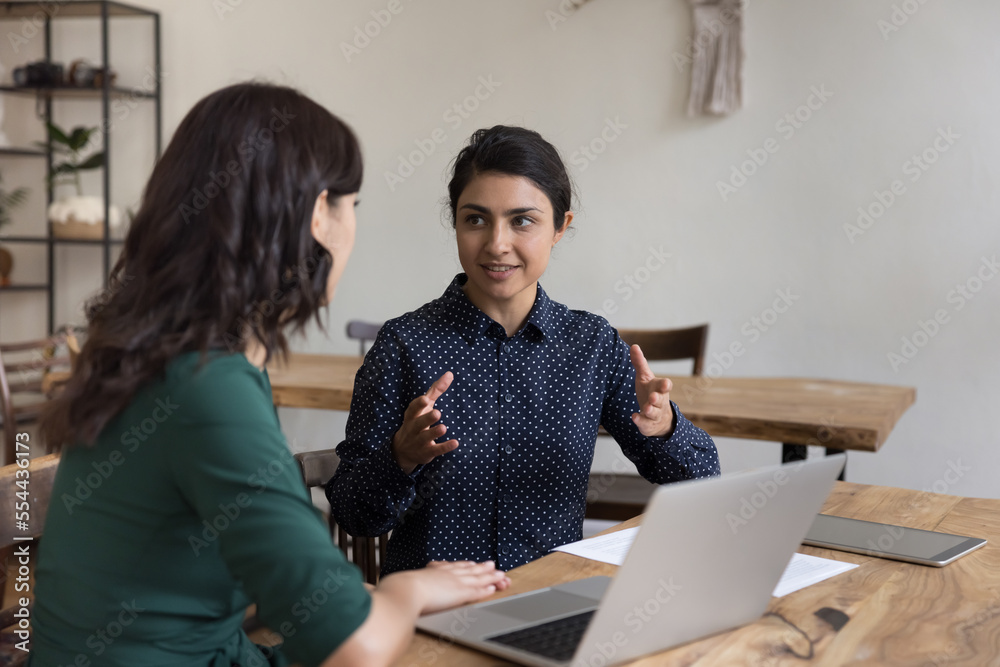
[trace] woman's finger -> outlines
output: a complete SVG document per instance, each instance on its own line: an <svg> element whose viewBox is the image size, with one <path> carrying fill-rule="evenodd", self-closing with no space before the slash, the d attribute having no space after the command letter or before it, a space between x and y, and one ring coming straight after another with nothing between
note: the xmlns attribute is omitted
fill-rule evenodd
<svg viewBox="0 0 1000 667"><path fill-rule="evenodd" d="M432 405L442 393L449 388L453 380L454 376L452 372L448 371L443 374L440 378L433 383L426 393L426 396L430 401Z"/></svg>

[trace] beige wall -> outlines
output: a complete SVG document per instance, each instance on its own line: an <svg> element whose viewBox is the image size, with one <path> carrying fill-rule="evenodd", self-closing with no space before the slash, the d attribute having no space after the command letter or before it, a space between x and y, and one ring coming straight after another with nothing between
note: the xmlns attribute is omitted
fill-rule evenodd
<svg viewBox="0 0 1000 667"><path fill-rule="evenodd" d="M448 163L473 129L497 123L522 124L540 131L563 151L580 192L575 234L562 241L542 282L553 297L573 307L607 312L612 324L649 327L711 322L710 359L740 341L747 351L720 372L726 375L801 375L917 386L918 400L880 453L852 455L848 475L851 480L996 497L1000 451L996 424L1000 283L982 262L1000 251L1000 199L994 186L1000 167L999 4L987 0L947 3L936 0L754 1L747 10L746 108L728 119L688 118L684 114L688 70L674 61L687 50L692 23L683 0L594 0L563 18L557 0L400 0L398 13L348 61L341 44L351 42L390 2L142 0L163 13L165 129L168 135L194 101L219 86L252 77L297 85L350 122L363 140L367 162L357 249L329 317L330 338L313 334L301 349L351 352L341 331L349 316L384 320L438 296L457 269L453 238L441 215ZM285 428L300 449L334 445L342 430L342 417L284 410ZM720 442L725 471L777 460L777 445L742 441ZM39 312L31 302L4 296L0 333L9 337ZM143 41L122 31L119 67L139 82ZM389 185L385 176L422 143L431 154L402 182ZM887 200L897 180L893 204L859 234L848 234L861 206L878 212L877 196ZM87 282L63 278L60 319L70 319ZM895 369L887 358L915 335L925 345ZM138 197L141 169L115 186L125 203ZM123 121L121 129L145 137L149 120L139 110ZM645 274L652 247L671 254L662 267ZM742 183L731 174L755 155L761 164ZM137 144L128 143L119 164L148 159ZM920 321L946 319L924 342ZM67 44L90 40L83 27L66 31ZM792 302L785 313L768 313L781 292ZM87 274L86 258L65 259L77 276ZM9 67L18 60L4 42L0 58ZM956 284L982 288L969 299L959 295ZM602 152L591 159L580 148L591 144ZM638 290L628 288L625 277L645 280ZM719 181L740 185L722 197ZM912 157L924 154L934 163L918 166ZM8 105L8 134L16 112Z"/></svg>

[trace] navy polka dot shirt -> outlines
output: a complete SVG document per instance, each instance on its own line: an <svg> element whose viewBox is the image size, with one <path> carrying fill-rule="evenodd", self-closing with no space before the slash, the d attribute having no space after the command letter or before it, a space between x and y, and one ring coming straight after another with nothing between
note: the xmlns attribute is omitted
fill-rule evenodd
<svg viewBox="0 0 1000 667"><path fill-rule="evenodd" d="M393 530L382 573L424 567L429 560L494 560L500 569L509 570L544 555L554 547L580 539L589 477L598 426L603 424L646 480L662 483L721 474L712 438L681 415L674 403L675 427L669 438L643 437L630 417L639 408L628 347L602 316L572 310L549 299L540 286L526 325L512 337L468 300L462 288L467 276L459 274L440 298L384 324L357 375L345 439L336 449L342 461L325 489L336 521L354 536L374 536ZM394 460L390 441L402 424L405 408L446 371L454 372L454 382L435 404L449 430L442 440L456 438L460 446L405 475Z"/></svg>

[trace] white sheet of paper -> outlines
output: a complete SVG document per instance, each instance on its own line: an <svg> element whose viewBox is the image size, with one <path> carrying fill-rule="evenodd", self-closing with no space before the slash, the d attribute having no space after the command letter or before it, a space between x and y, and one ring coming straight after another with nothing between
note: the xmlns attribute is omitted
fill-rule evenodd
<svg viewBox="0 0 1000 667"><path fill-rule="evenodd" d="M774 597L781 597L856 567L858 565L796 553L792 557L773 593ZM586 558L621 566L640 528L636 527L556 547L553 551L560 551Z"/></svg>

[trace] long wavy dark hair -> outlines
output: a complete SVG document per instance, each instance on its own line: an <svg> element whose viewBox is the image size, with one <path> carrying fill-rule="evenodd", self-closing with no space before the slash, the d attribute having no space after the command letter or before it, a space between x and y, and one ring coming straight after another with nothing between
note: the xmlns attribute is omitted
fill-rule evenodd
<svg viewBox="0 0 1000 667"><path fill-rule="evenodd" d="M62 394L50 403L42 422L42 437L51 447L94 443L104 426L125 408L140 387L162 376L168 363L182 352L219 349L242 353L251 339L266 347L267 357L287 354L286 330L299 331L315 316L318 326L333 258L311 235L310 226L316 199L325 189L329 203L360 189L363 167L359 144L351 129L328 111L294 89L258 83L245 83L224 88L199 101L183 120L152 173L109 282L109 288L87 304L88 335L71 378Z"/></svg>

